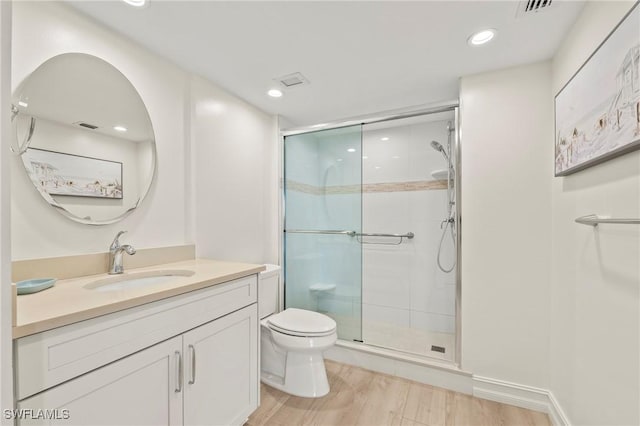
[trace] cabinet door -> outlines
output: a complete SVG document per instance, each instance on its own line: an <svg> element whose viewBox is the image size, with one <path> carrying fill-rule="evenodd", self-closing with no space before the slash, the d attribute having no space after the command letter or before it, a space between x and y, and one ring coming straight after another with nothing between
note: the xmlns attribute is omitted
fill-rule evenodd
<svg viewBox="0 0 640 426"><path fill-rule="evenodd" d="M185 364L184 425L242 425L251 413L257 408L258 386L258 330L257 305L254 304L183 334Z"/></svg>
<svg viewBox="0 0 640 426"><path fill-rule="evenodd" d="M43 418L23 418L18 421L18 425L35 424L40 425L47 424L74 425L182 425L183 394L180 388L183 384L180 375L182 368L180 354L183 339L179 336L153 346L24 400L18 403L18 411L30 417L41 415L41 417L58 416L59 420ZM67 411L68 419L62 419Z"/></svg>

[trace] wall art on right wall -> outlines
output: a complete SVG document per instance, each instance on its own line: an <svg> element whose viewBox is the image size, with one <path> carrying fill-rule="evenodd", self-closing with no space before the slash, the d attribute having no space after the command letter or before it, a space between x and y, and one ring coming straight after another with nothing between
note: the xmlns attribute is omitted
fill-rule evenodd
<svg viewBox="0 0 640 426"><path fill-rule="evenodd" d="M565 176L640 148L640 8L637 3L555 97L555 176Z"/></svg>

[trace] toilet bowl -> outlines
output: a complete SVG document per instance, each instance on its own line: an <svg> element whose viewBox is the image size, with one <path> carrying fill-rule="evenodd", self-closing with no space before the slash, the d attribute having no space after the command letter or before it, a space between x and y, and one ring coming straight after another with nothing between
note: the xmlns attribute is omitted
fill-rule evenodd
<svg viewBox="0 0 640 426"><path fill-rule="evenodd" d="M337 337L336 324L334 320L325 315L315 312L294 308L290 308L278 313L273 314L261 320L261 379L263 383L290 394L303 397L320 397L325 395L330 391L324 363L323 352L335 344Z"/></svg>

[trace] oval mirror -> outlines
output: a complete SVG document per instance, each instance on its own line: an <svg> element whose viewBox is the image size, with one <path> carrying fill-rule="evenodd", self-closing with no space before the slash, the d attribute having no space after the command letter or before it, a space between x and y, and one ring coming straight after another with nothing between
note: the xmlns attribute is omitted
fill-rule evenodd
<svg viewBox="0 0 640 426"><path fill-rule="evenodd" d="M33 185L49 204L69 218L81 223L96 225L113 223L121 219L138 207L148 192L155 174L156 150L152 124L145 106L137 91L123 74L104 60L87 54L67 53L49 59L30 74L14 93L12 111L16 135L12 150L20 153L24 167Z"/></svg>

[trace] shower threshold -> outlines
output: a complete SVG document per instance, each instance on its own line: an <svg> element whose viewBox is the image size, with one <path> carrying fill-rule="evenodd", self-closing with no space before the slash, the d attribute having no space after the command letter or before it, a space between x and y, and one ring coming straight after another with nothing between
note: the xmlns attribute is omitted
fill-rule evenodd
<svg viewBox="0 0 640 426"><path fill-rule="evenodd" d="M468 374L459 368L457 363L447 360L435 358L429 356L400 351L370 344L352 341L338 339L336 343L337 347L366 354L419 365L459 374ZM330 355L328 358L333 359Z"/></svg>

